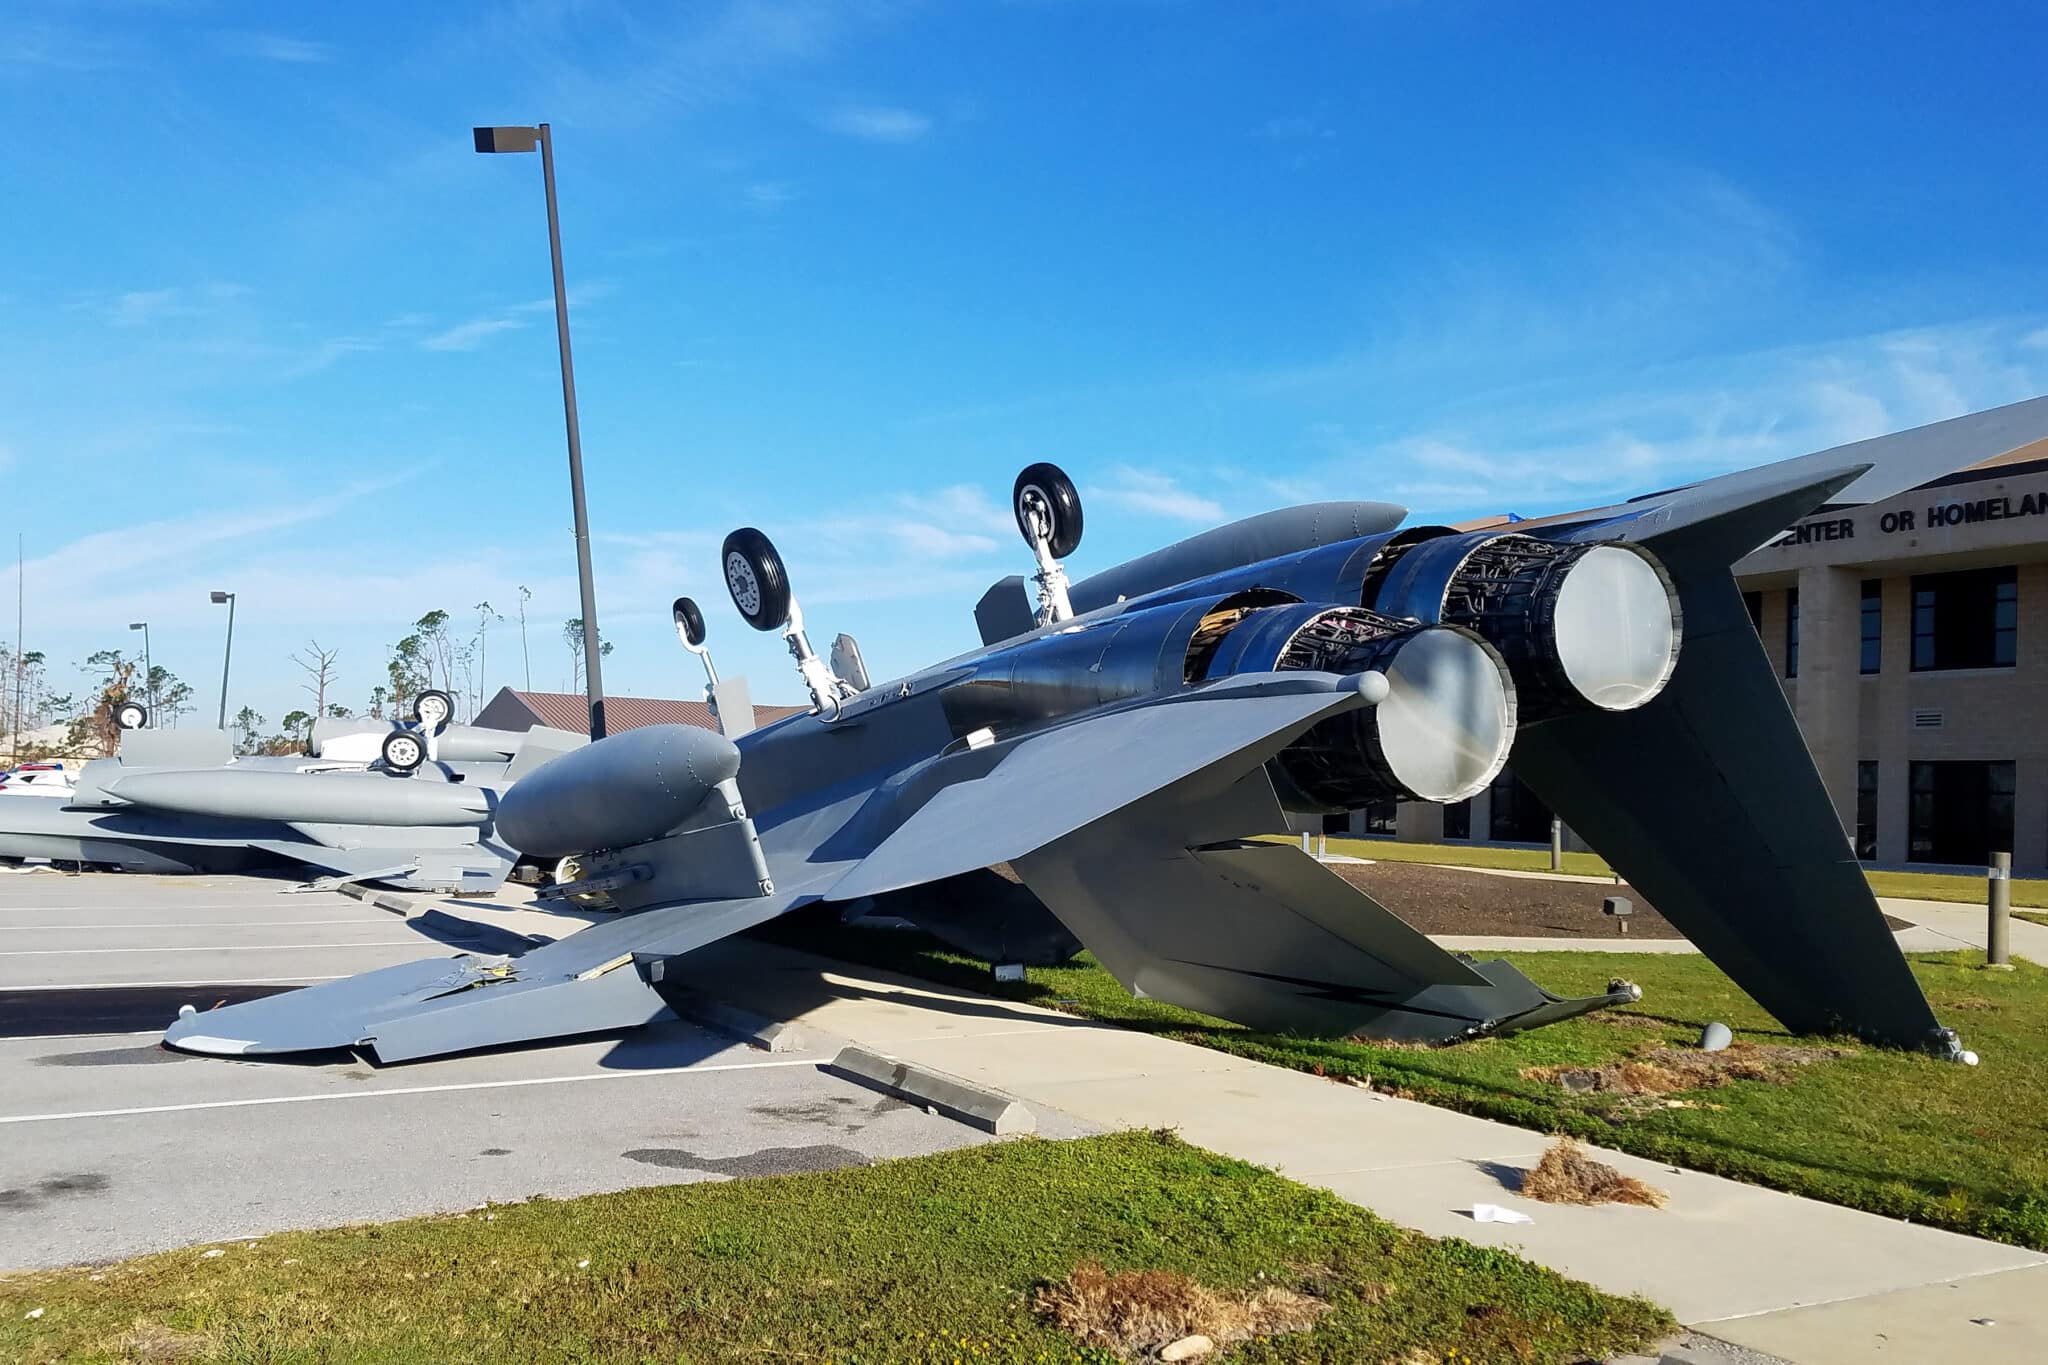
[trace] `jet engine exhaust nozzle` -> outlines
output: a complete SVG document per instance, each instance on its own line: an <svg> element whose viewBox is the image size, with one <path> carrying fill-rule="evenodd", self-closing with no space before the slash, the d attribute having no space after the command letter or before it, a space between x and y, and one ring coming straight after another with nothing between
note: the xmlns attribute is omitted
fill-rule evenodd
<svg viewBox="0 0 2048 1365"><path fill-rule="evenodd" d="M1345 608L1319 614L1293 636L1277 663L1280 669L1304 668L1346 673L1370 670L1384 674L1387 694L1376 705L1344 713L1314 727L1277 756L1278 777L1294 789L1286 803L1314 810L1345 810L1390 797L1452 802L1468 798L1489 785L1507 763L1516 728L1516 691L1499 653L1472 630L1447 626L1417 628L1362 610Z"/></svg>
<svg viewBox="0 0 2048 1365"><path fill-rule="evenodd" d="M1372 605L1376 610L1468 627L1500 651L1519 689L1525 724L1579 710L1627 711L1648 703L1663 690L1675 669L1682 636L1682 615L1675 587L1660 561L1648 551L1630 543L1561 544L1512 533L1430 539L1405 548Z"/></svg>

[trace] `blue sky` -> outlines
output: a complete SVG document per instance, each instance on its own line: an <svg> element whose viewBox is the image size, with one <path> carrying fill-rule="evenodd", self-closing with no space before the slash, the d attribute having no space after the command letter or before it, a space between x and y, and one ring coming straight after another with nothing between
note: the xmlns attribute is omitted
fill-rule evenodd
<svg viewBox="0 0 2048 1365"><path fill-rule="evenodd" d="M289 656L311 636L340 649L344 699L360 707L391 641L425 610L528 604L533 685L563 688L575 587L538 159L473 155L472 123L553 121L600 601L613 692L695 696L701 679L666 622L678 591L705 600L719 661L775 701L800 695L777 641L744 628L714 578L717 541L743 523L776 537L818 637L855 632L880 678L973 644L972 603L991 580L1029 565L1005 506L1018 467L1051 458L1076 475L1090 514L1076 576L1228 518L1314 498L1385 497L1430 518L1575 507L2048 391L2048 107L2037 97L2048 12L2023 4L1833 6L1431 3L801 3L354 5L13 0L0 15L0 251L0 533L27 532L28 644L68 666L150 619L155 658L189 678L212 715L224 621L208 590L239 592L232 700L275 718L303 701ZM489 635L489 684L521 681L516 622Z"/></svg>

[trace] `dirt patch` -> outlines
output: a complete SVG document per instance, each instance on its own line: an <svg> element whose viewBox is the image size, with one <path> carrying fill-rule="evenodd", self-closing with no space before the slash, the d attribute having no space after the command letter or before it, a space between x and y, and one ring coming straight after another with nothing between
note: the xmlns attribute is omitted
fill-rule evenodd
<svg viewBox="0 0 2048 1365"><path fill-rule="evenodd" d="M1523 1177L1520 1192L1526 1197L1543 1202L1583 1205L1617 1203L1662 1208L1669 1198L1664 1192L1587 1156L1577 1140L1565 1136L1544 1153L1537 1166Z"/></svg>
<svg viewBox="0 0 2048 1365"><path fill-rule="evenodd" d="M1509 876L1430 864L1379 862L1367 864L1330 863L1325 866L1426 934L1621 939L1616 919L1602 913L1602 902L1608 896L1623 896L1633 903L1626 939L1671 939L1684 937L1645 896L1628 883L1570 881L1539 877ZM1887 925L1894 930L1910 927L1910 922L1886 915Z"/></svg>
<svg viewBox="0 0 2048 1365"><path fill-rule="evenodd" d="M1330 863L1327 867L1425 933L1545 937L1620 938L1616 920L1601 911L1606 896L1626 896L1635 908L1629 919L1628 938L1671 939L1682 937L1631 885L1501 876L1472 870L1411 863L1382 862L1367 864Z"/></svg>
<svg viewBox="0 0 2048 1365"><path fill-rule="evenodd" d="M1319 1298L1273 1285L1248 1293L1215 1291L1177 1272L1158 1270L1108 1273L1099 1265L1087 1262L1061 1282L1040 1287L1035 1298L1035 1310L1084 1344L1108 1351L1126 1361L1158 1360L1165 1349L1193 1337L1207 1337L1217 1351L1239 1341L1308 1330L1330 1306Z"/></svg>
<svg viewBox="0 0 2048 1365"><path fill-rule="evenodd" d="M1648 1096L1717 1088L1743 1080L1785 1083L1798 1068L1851 1055L1849 1049L1824 1047L1760 1045L1737 1042L1722 1051L1709 1052L1659 1047L1595 1067L1556 1065L1528 1068L1520 1071L1521 1078L1555 1083L1574 1092Z"/></svg>

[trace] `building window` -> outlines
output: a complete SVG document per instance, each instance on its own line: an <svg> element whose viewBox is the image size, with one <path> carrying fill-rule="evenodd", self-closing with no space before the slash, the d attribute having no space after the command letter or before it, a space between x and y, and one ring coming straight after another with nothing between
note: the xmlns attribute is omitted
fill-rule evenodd
<svg viewBox="0 0 2048 1365"><path fill-rule="evenodd" d="M1796 587L1787 591L1787 611L1785 636L1786 658L1786 677L1790 679L1798 677L1799 649L1799 595Z"/></svg>
<svg viewBox="0 0 2048 1365"><path fill-rule="evenodd" d="M1391 797L1368 803L1360 812L1363 818L1364 833L1371 835L1382 835L1391 836L1396 833L1397 801Z"/></svg>
<svg viewBox="0 0 2048 1365"><path fill-rule="evenodd" d="M1924 671L2014 666L2017 652L2017 569L2009 567L1918 575L1911 580L1913 596L1911 669Z"/></svg>
<svg viewBox="0 0 2048 1365"><path fill-rule="evenodd" d="M1759 591L1742 593L1744 605L1755 631L1761 638L1763 613L1763 594Z"/></svg>
<svg viewBox="0 0 2048 1365"><path fill-rule="evenodd" d="M1874 761L1859 761L1857 768L1857 783L1854 842L1856 858L1863 861L1874 861L1877 856L1877 836L1876 831L1879 764Z"/></svg>
<svg viewBox="0 0 2048 1365"><path fill-rule="evenodd" d="M2015 764L2011 762L1944 761L1911 763L1909 769L1909 861L1952 864L1986 864L1992 851L2011 851L2014 825Z"/></svg>
<svg viewBox="0 0 2048 1365"><path fill-rule="evenodd" d="M1503 842L1548 843L1552 812L1512 771L1502 771L1490 788L1490 839Z"/></svg>
<svg viewBox="0 0 2048 1365"><path fill-rule="evenodd" d="M1882 657L1882 580L1863 580L1861 587L1859 672L1866 675L1880 673Z"/></svg>
<svg viewBox="0 0 2048 1365"><path fill-rule="evenodd" d="M1444 807L1443 830L1445 839L1466 840L1471 839L1471 802L1467 800L1449 804Z"/></svg>

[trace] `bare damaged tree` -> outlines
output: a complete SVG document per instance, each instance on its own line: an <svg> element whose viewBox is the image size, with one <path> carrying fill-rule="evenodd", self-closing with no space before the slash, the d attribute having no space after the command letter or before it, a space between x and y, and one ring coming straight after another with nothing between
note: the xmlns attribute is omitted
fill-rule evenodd
<svg viewBox="0 0 2048 1365"><path fill-rule="evenodd" d="M315 697L315 705L312 715L316 717L326 715L325 694L334 678L338 650L323 649L316 640L310 640L305 648L306 659L297 654L288 657L308 676L310 682L301 686Z"/></svg>

